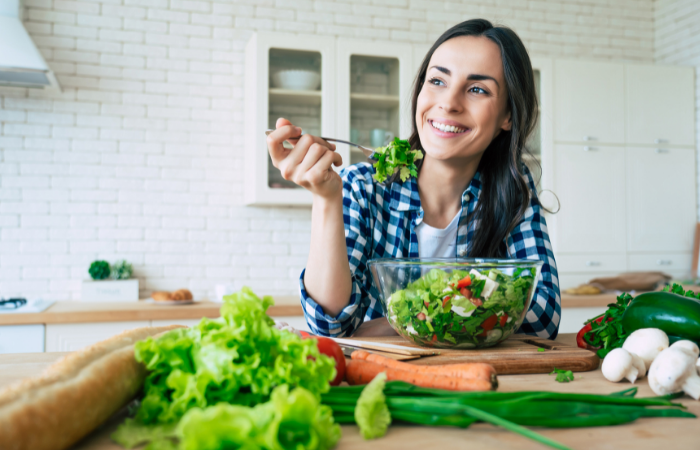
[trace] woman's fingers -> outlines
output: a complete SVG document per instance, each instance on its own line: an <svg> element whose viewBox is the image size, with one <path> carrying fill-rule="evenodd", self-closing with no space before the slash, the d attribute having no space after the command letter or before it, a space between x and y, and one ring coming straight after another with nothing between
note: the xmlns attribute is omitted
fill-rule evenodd
<svg viewBox="0 0 700 450"><path fill-rule="evenodd" d="M278 128L267 136L267 146L274 166L279 168L280 163L288 156L289 150L284 148L284 141L297 136L301 133L301 129L290 124Z"/></svg>
<svg viewBox="0 0 700 450"><path fill-rule="evenodd" d="M332 169L332 165L342 165L342 157L335 152L330 151L326 151L310 169L305 174L306 181L312 186L321 184L329 180L333 175L338 176Z"/></svg>

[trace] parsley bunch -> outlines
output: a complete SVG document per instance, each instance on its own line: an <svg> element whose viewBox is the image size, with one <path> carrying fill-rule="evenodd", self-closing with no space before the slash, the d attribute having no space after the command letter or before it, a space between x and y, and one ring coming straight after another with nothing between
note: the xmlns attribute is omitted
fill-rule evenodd
<svg viewBox="0 0 700 450"><path fill-rule="evenodd" d="M617 302L613 304L609 304L606 312L587 321L586 324L590 324L591 330L584 334L583 338L588 344L598 348L597 355L602 359L613 349L622 347L623 344L629 333L624 330L621 323L622 316L625 310L633 298L630 294L624 293L617 297Z"/></svg>

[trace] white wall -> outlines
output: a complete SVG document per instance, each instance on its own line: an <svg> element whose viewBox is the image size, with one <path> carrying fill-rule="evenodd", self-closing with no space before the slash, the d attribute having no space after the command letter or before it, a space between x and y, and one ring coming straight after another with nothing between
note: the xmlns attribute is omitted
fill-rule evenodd
<svg viewBox="0 0 700 450"><path fill-rule="evenodd" d="M694 66L696 75L696 146L700 155L700 2L696 0L654 0L654 59L656 63L662 64L685 65ZM700 156L696 159L700 165ZM700 221L700 207L698 211ZM697 199L700 203L700 194ZM697 173L700 177L700 169ZM698 185L700 190L700 179Z"/></svg>
<svg viewBox="0 0 700 450"><path fill-rule="evenodd" d="M62 84L63 94L0 87L0 295L40 295L54 299L76 299L91 260L124 258L134 263L144 296L154 289L191 288L197 296L212 295L215 283L234 280L237 287L246 283L261 293L295 294L297 277L305 263L309 239L309 209L243 207L243 48L253 30L272 30L427 43L456 22L479 16L514 27L533 54L608 60L652 62L653 58L653 0L501 1L448 2L433 0L296 1L274 0L220 2L189 0L26 0L25 25Z"/></svg>

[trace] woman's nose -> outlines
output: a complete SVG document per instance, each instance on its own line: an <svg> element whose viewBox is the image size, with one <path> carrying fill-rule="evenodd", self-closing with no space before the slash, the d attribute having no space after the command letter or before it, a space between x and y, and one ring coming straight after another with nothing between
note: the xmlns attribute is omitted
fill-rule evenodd
<svg viewBox="0 0 700 450"><path fill-rule="evenodd" d="M449 113L459 113L463 111L464 107L460 93L454 89L444 90L438 100L438 104L440 108Z"/></svg>

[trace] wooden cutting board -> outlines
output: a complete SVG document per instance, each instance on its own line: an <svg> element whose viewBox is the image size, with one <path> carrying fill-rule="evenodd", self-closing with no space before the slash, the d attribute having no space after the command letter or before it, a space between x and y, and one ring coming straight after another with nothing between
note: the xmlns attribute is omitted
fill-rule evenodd
<svg viewBox="0 0 700 450"><path fill-rule="evenodd" d="M417 359L406 362L410 364L426 365L455 364L459 363L478 362L488 363L494 366L498 374L520 374L551 373L554 368L581 372L594 370L598 368L600 360L594 352L549 340L531 336L517 335L509 338L496 346L482 349L461 350L438 349L441 354L433 356L423 356ZM363 337L359 340L398 345L414 348L421 348L397 335L389 337Z"/></svg>

